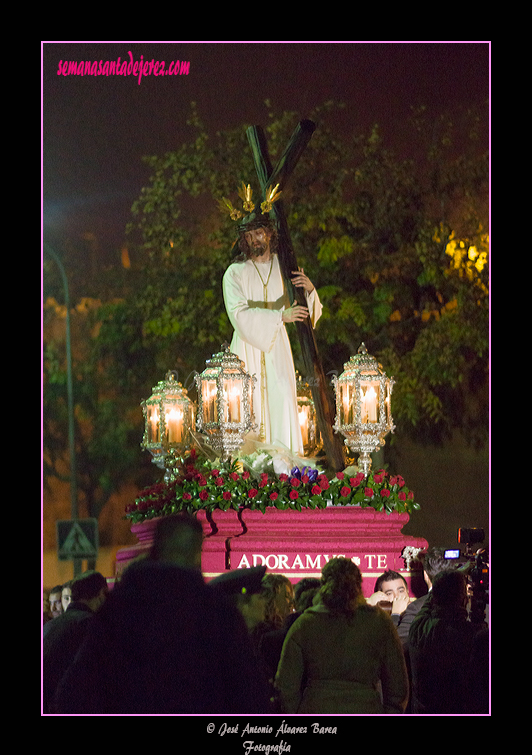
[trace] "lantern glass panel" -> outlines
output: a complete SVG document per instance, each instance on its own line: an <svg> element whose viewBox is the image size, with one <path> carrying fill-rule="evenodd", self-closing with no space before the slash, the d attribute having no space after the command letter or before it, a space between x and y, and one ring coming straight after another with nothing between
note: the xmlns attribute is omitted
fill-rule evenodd
<svg viewBox="0 0 532 755"><path fill-rule="evenodd" d="M349 425L355 423L355 387L353 383L350 382L341 384L341 425Z"/></svg>
<svg viewBox="0 0 532 755"><path fill-rule="evenodd" d="M391 395L390 384L391 383L387 382L386 389L386 398L385 402L386 408L386 420L388 425L391 425L392 421L391 408Z"/></svg>
<svg viewBox="0 0 532 755"><path fill-rule="evenodd" d="M302 441L304 449L309 445L309 435L311 416L311 407L308 405L300 404L298 407L298 411L299 421L302 437Z"/></svg>
<svg viewBox="0 0 532 755"><path fill-rule="evenodd" d="M380 393L380 384L375 382L361 381L360 386L361 414L361 419L362 423L377 423L378 421Z"/></svg>
<svg viewBox="0 0 532 755"><path fill-rule="evenodd" d="M169 444L180 443L183 438L183 420L184 416L182 408L178 405L173 403L164 403L166 440Z"/></svg>
<svg viewBox="0 0 532 755"><path fill-rule="evenodd" d="M150 444L159 443L160 439L159 434L160 429L159 416L159 406L155 404L153 405L148 405L147 410L147 420L148 442Z"/></svg>
<svg viewBox="0 0 532 755"><path fill-rule="evenodd" d="M226 423L240 423L242 420L242 407L243 385L242 381L238 378L226 378L224 381L224 399L225 407L224 418Z"/></svg>
<svg viewBox="0 0 532 755"><path fill-rule="evenodd" d="M217 414L217 392L216 379L212 380L206 380L202 381L202 393L203 415L203 423L210 423L217 422L218 417Z"/></svg>

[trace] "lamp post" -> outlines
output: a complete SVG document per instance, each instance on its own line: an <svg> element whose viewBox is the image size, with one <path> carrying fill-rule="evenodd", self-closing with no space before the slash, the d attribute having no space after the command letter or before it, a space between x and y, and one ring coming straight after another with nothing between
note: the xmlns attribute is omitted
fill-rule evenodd
<svg viewBox="0 0 532 755"><path fill-rule="evenodd" d="M62 280L64 290L66 314L66 351L67 385L68 429L70 468L71 521L76 521L79 517L78 506L75 438L72 360L70 319L70 301L68 280L65 269L59 257L52 247L45 243L43 250L52 257L58 266ZM82 570L82 560L75 558L73 562L74 577L79 576Z"/></svg>
<svg viewBox="0 0 532 755"><path fill-rule="evenodd" d="M356 353L344 366L344 371L340 377L334 376L332 381L336 395L336 417L333 429L345 436L345 443L351 451L360 454L358 461L361 470L367 476L371 467L371 453L379 449L385 443L384 436L395 429L391 412L391 394L394 382L394 378L389 378L375 358L368 354L363 342Z"/></svg>
<svg viewBox="0 0 532 755"><path fill-rule="evenodd" d="M198 392L198 410L196 424L197 430L204 434L209 445L219 454L222 460L226 460L242 445L245 435L256 428L253 412L253 391L256 378L245 371L243 362L227 346L225 350L213 355L206 363L206 368L201 374L194 376Z"/></svg>
<svg viewBox="0 0 532 755"><path fill-rule="evenodd" d="M151 453L153 457L152 461L165 471L165 483L171 480L182 453L191 444L191 434L194 418L194 406L188 397L187 392L177 380L177 374L173 371L168 371L164 380L160 381L152 390L152 395L147 399L141 402L145 421L144 434L141 447Z"/></svg>

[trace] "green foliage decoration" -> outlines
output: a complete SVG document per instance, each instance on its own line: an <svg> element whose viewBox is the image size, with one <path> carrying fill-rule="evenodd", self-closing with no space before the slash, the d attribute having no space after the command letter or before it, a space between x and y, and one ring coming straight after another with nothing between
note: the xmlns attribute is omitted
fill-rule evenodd
<svg viewBox="0 0 532 755"><path fill-rule="evenodd" d="M134 503L126 505L125 517L135 523L148 519L183 512L194 513L201 509L207 511L249 508L264 511L269 507L294 510L324 508L328 506L352 506L368 507L387 513L397 512L410 514L420 507L401 475L391 475L384 468L371 473L366 476L353 466L331 477L317 467L303 465L279 473L275 472L273 459L268 453L260 452L223 462L209 459L192 448L185 454L172 482L160 482L141 491Z"/></svg>

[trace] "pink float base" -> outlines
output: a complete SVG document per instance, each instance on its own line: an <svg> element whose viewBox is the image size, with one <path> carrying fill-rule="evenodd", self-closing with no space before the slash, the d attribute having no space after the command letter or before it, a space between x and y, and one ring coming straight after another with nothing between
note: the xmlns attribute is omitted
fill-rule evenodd
<svg viewBox="0 0 532 755"><path fill-rule="evenodd" d="M373 593L376 578L385 571L392 569L402 574L410 586L413 572L407 569L401 554L406 546L425 549L429 546L426 539L402 535L401 531L410 519L407 513L385 513L369 508L347 506L322 509L282 510L272 507L263 512L244 508L241 512L216 510L208 514L200 510L196 517L201 521L205 535L202 559L202 570L206 581L228 570L265 564L268 572L284 574L294 583L305 577L319 577L324 564L333 556L346 556L358 564L363 576L363 593L367 597ZM139 540L138 545L118 550L116 558L117 577L131 560L149 550L158 518L131 525L131 530Z"/></svg>

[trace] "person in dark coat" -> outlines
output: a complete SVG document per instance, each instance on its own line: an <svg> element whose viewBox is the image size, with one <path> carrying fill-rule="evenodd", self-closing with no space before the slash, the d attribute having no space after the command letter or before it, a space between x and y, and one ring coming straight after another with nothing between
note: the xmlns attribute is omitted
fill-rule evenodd
<svg viewBox="0 0 532 755"><path fill-rule="evenodd" d="M227 599L204 583L194 548L190 550L189 567L179 553L175 559L167 549L159 544L148 558L129 565L93 624L81 649L58 688L56 703L58 713L128 714L247 714L268 712L268 692L257 669L246 626L238 611ZM193 528L200 523L181 517L171 524L177 528L167 535L175 542L188 538L174 535L183 526ZM193 538L201 550L201 537Z"/></svg>
<svg viewBox="0 0 532 755"><path fill-rule="evenodd" d="M454 571L458 568L458 564L455 560L445 558L445 549L433 546L426 551L419 554L417 559L423 564L423 576L428 592L410 603L404 612L401 616L397 626L398 634L402 642L406 653L408 648L408 637L410 628L413 621L419 612L423 607L431 592L432 588L432 583L436 575L442 572L449 572Z"/></svg>
<svg viewBox="0 0 532 755"><path fill-rule="evenodd" d="M243 617L250 634L252 634L257 625L265 620L266 599L262 585L262 581L266 572L266 566L258 566L225 572L210 581L208 585L227 597L230 601L239 611Z"/></svg>
<svg viewBox="0 0 532 755"><path fill-rule="evenodd" d="M67 669L72 662L86 635L90 621L103 604L108 594L106 578L98 572L88 571L72 581L72 599L64 613L58 615L46 624L43 628L43 713L52 712L51 703L58 684Z"/></svg>
<svg viewBox="0 0 532 755"><path fill-rule="evenodd" d="M395 714L404 712L408 694L408 681L402 648L395 628L389 616L379 608L368 605L362 595L362 576L358 567L349 559L335 556L323 566L319 599L294 622L286 635L275 680L283 714Z"/></svg>
<svg viewBox="0 0 532 755"><path fill-rule="evenodd" d="M297 583L294 589L295 608L295 612L286 617L284 624L281 628L267 632L261 635L260 640L259 650L268 671L268 675L272 682L275 676L280 658L283 645L286 635L291 626L307 608L311 607L313 599L320 587L320 580L316 578L304 578Z"/></svg>
<svg viewBox="0 0 532 755"><path fill-rule="evenodd" d="M266 566L258 566L233 570L220 575L209 582L209 586L227 597L231 604L235 606L241 614L246 624L257 665L264 682L268 686L270 703L269 712L275 712L273 705L274 692L271 677L268 673L264 660L259 648L261 634L257 632L257 628L261 626L265 619L267 595L262 582L266 572Z"/></svg>
<svg viewBox="0 0 532 755"><path fill-rule="evenodd" d="M476 638L484 626L469 622L467 615L467 581L463 572L456 570L437 574L432 584L432 591L410 626L408 645L412 678L411 705L413 714L472 714L469 692L473 681L471 676L475 671L471 663Z"/></svg>

